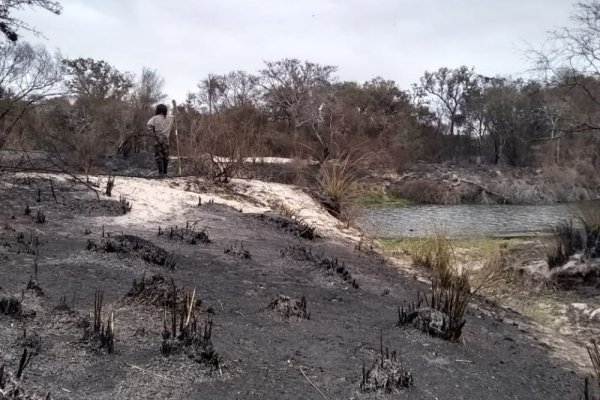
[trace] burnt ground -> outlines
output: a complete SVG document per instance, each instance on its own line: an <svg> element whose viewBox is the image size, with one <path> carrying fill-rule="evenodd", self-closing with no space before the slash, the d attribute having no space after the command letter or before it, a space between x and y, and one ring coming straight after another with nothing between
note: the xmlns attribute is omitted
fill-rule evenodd
<svg viewBox="0 0 600 400"><path fill-rule="evenodd" d="M0 296L12 295L23 300L22 316L0 315L0 362L15 371L25 345L34 353L23 377L23 385L30 393L51 394L53 399L323 399L311 382L329 399L407 398L420 399L578 399L583 389L583 376L577 367L551 356L551 350L521 327L518 315L501 318L506 312L477 302L469 309L461 343L449 343L412 329L396 327L398 306L414 300L418 290L427 290L426 286L386 264L382 259L323 239L305 240L265 218L215 204L182 208L177 221L164 221L163 229L171 225L185 226L187 221L200 221L211 242L192 244L157 234L159 226L119 225L120 203L102 196L100 200L85 188L74 183L56 187L56 201L46 180L14 181L0 190ZM219 369L194 361L183 354L166 357L161 354L163 308L154 300L162 294L151 292L152 299L128 296L133 282L156 275L166 278L157 282L169 288L171 277L179 288L196 289L198 319L213 318L212 343L222 361ZM360 389L363 365L369 370L380 353L380 333L388 350L396 350L402 367L412 372L413 385L399 394L363 393ZM91 313L95 290L104 291L103 322L113 310L115 321L115 352L111 354L84 340L83 318ZM309 318L283 318L268 307L280 294L295 299L305 298ZM101 244L125 234L131 244L138 237L142 245L123 246L120 251L102 251ZM142 254L149 247L173 256L174 263L156 263ZM37 266L37 281L44 294L24 290L35 271L34 262ZM47 222L36 223L37 210L43 210ZM98 249L87 250L89 239L100 245ZM336 269L320 261L337 259ZM24 215L27 203L32 215ZM43 195L38 203L38 187Z"/></svg>

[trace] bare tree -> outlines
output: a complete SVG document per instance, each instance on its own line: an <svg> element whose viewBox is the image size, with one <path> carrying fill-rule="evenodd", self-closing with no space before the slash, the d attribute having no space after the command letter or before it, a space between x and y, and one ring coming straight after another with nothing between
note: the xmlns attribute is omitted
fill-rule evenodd
<svg viewBox="0 0 600 400"><path fill-rule="evenodd" d="M148 107L159 102L164 100L166 96L163 91L165 83L164 78L159 75L157 71L143 66L139 80L134 85L132 99L136 105L139 105L143 107Z"/></svg>
<svg viewBox="0 0 600 400"><path fill-rule="evenodd" d="M587 0L576 4L571 18L574 23L574 27L566 27L550 32L550 36L543 49L532 51L537 70L543 73L548 83L553 86L564 87L571 90L567 95L573 98L585 97L586 101L594 105L594 112L581 113L580 107L581 103L575 104L566 112L579 116L567 130L567 132L579 132L589 130L600 131L600 115L597 111L600 105L600 0Z"/></svg>
<svg viewBox="0 0 600 400"><path fill-rule="evenodd" d="M0 145L2 145L17 122L28 112L45 98L58 94L59 90L59 84L62 79L59 56L53 56L42 46L32 46L26 43L19 43L15 44L0 44L0 122L2 126L2 133L0 137Z"/></svg>
<svg viewBox="0 0 600 400"><path fill-rule="evenodd" d="M239 70L237 71L233 71L221 77L223 88L222 92L223 96L222 103L228 108L239 107L243 107L256 104L260 96L259 77L255 75L249 74L244 71Z"/></svg>
<svg viewBox="0 0 600 400"><path fill-rule="evenodd" d="M213 74L209 74L207 78L203 80L197 85L200 90L199 95L199 100L208 106L209 114L213 114L216 102L218 98L222 97L225 88L222 77L218 75Z"/></svg>
<svg viewBox="0 0 600 400"><path fill-rule="evenodd" d="M277 62L266 62L266 68L261 71L261 82L265 91L265 101L274 114L282 114L287 119L290 126L295 131L311 120L302 118L304 108L316 89L331 85L333 78L332 74L338 69L334 66L322 65L296 59L285 59Z"/></svg>
<svg viewBox="0 0 600 400"><path fill-rule="evenodd" d="M13 16L12 12L16 10L20 10L26 7L36 8L40 8L57 15L61 13L62 7L58 1L46 0L2 0L2 5L0 5L0 30L10 42L15 42L19 39L18 31L21 29L33 32L37 34L39 33L21 20Z"/></svg>

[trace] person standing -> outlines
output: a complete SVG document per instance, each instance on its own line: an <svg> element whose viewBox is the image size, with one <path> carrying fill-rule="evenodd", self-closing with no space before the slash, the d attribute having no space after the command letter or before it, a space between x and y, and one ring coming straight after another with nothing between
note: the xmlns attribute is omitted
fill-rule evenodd
<svg viewBox="0 0 600 400"><path fill-rule="evenodd" d="M167 115L168 111L167 106L163 104L157 105L155 115L147 123L147 128L149 133L154 136L155 144L155 160L158 168L159 176L166 176L168 172L169 156L169 148L170 134L173 124L175 116L172 114Z"/></svg>

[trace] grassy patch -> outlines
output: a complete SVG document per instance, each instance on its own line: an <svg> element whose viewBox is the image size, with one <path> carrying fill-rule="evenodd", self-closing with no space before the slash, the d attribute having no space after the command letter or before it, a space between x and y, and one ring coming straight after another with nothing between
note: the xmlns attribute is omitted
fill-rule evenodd
<svg viewBox="0 0 600 400"><path fill-rule="evenodd" d="M437 273L443 287L448 287L454 277L457 273L457 265L454 250L450 241L446 236L442 230L434 230L430 236L417 243L407 251L415 264L432 270Z"/></svg>
<svg viewBox="0 0 600 400"><path fill-rule="evenodd" d="M469 239L451 239L449 242L457 254L457 258L461 261L465 258L476 259L482 259L494 254L499 250L504 248L509 249L527 240L523 238L471 238ZM384 249L391 252L402 252L410 255L412 250L417 246L427 240L427 238L401 238L399 239L381 239L380 242Z"/></svg>

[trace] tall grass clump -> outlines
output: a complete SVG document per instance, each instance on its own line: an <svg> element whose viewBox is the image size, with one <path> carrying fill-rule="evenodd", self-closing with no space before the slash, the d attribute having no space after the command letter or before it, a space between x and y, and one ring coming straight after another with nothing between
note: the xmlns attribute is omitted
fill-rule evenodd
<svg viewBox="0 0 600 400"><path fill-rule="evenodd" d="M549 243L545 244L545 252L546 258L549 268L555 268L564 265L577 250L581 249L581 242L577 233L573 226L573 222L570 220L568 221L563 221L551 228L552 235Z"/></svg>
<svg viewBox="0 0 600 400"><path fill-rule="evenodd" d="M437 273L442 286L446 287L458 273L454 251L450 241L441 228L434 227L432 234L428 237L417 243L409 251L410 255L414 264L420 266L430 269Z"/></svg>
<svg viewBox="0 0 600 400"><path fill-rule="evenodd" d="M434 281L432 285L432 291L430 295L425 297L426 304L433 309L442 312L448 318L442 338L449 341L454 342L458 341L462 333L462 329L466 322L465 316L467 308L472 296L470 285L466 275L460 275L451 281L448 286L444 286L441 282L438 284Z"/></svg>
<svg viewBox="0 0 600 400"><path fill-rule="evenodd" d="M349 223L353 218L353 214L360 200L361 182L364 178L361 173L359 168L362 158L354 158L350 153L339 158L326 161L321 165L318 176L318 182L320 193L324 198L322 202L329 212L335 216Z"/></svg>
<svg viewBox="0 0 600 400"><path fill-rule="evenodd" d="M584 249L586 255L593 258L600 257L600 203L596 202L589 202L578 205L577 210L577 215L579 220L585 231L585 245Z"/></svg>

